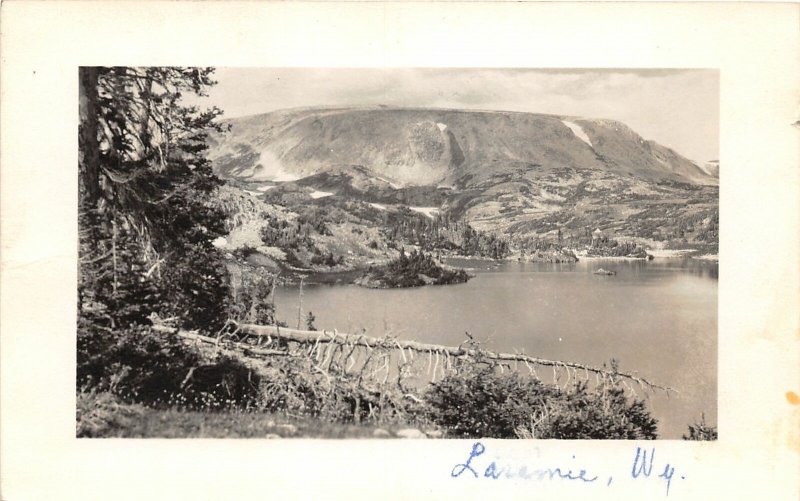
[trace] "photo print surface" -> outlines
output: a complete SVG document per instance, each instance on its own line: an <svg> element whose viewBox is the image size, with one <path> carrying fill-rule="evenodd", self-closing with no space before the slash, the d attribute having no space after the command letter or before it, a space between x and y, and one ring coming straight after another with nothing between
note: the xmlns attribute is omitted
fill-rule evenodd
<svg viewBox="0 0 800 501"><path fill-rule="evenodd" d="M78 437L668 439L717 439L717 304L719 232L719 71L694 69L268 68L80 67L79 206L80 256L77 357Z"/></svg>

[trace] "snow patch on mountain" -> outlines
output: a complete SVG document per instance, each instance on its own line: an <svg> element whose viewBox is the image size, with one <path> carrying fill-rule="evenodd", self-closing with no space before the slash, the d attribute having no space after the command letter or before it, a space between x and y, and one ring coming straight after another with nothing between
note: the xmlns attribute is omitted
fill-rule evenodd
<svg viewBox="0 0 800 501"><path fill-rule="evenodd" d="M249 176L251 180L255 180L281 182L293 181L299 179L301 176L289 172L284 169L279 159L273 154L265 149L260 155L258 163L253 169L253 174Z"/></svg>
<svg viewBox="0 0 800 501"><path fill-rule="evenodd" d="M574 135L583 141L591 147L593 147L592 143L588 136L584 131L581 126L575 123L566 120L562 120L562 123L566 126L572 131Z"/></svg>
<svg viewBox="0 0 800 501"><path fill-rule="evenodd" d="M318 191L314 191L310 193L311 198L316 199L332 196L334 194L331 192Z"/></svg>
<svg viewBox="0 0 800 501"><path fill-rule="evenodd" d="M433 219L435 215L439 213L439 209L435 207L409 207L409 209L416 212L421 213L430 218Z"/></svg>

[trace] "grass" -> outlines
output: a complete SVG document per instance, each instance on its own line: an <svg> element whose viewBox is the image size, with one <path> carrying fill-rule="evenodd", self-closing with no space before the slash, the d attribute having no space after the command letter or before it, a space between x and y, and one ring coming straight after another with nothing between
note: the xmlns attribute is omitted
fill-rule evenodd
<svg viewBox="0 0 800 501"><path fill-rule="evenodd" d="M392 438L403 426L394 425L390 427L365 424L340 423L308 417L290 417L283 414L241 411L190 411L174 409L159 410L135 404L124 404L108 393L78 395L78 437L113 438L311 438L350 439L383 437Z"/></svg>

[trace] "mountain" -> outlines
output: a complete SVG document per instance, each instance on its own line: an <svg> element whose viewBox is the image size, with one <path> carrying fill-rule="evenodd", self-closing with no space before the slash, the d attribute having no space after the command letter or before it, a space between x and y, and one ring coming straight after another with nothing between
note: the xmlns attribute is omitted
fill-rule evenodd
<svg viewBox="0 0 800 501"><path fill-rule="evenodd" d="M228 135L216 137L211 157L222 177L267 181L289 181L319 173L336 166L358 165L398 186L421 185L442 185L467 188L494 175L518 171L520 167L544 171L564 167L607 171L649 180L670 180L700 184L716 184L716 179L692 162L673 151L652 141L646 141L624 124L615 121L526 113L435 109L379 108L307 108L282 111L229 120L232 129Z"/></svg>
<svg viewBox="0 0 800 501"><path fill-rule="evenodd" d="M718 215L718 169L699 166L669 148L643 138L622 123L611 120L512 112L377 107L373 108L313 108L293 109L229 120L231 132L209 138L209 156L218 175L244 187L266 202L295 210L311 206L352 210L344 201L360 203L369 210L385 210L387 206L408 207L420 214L447 214L449 219L466 221L477 230L518 238L554 238L558 234L582 238L588 230L599 228L613 238L633 239L648 244L716 246Z"/></svg>
<svg viewBox="0 0 800 501"><path fill-rule="evenodd" d="M712 160L706 162L703 166L704 170L710 175L718 179L719 177L719 160Z"/></svg>

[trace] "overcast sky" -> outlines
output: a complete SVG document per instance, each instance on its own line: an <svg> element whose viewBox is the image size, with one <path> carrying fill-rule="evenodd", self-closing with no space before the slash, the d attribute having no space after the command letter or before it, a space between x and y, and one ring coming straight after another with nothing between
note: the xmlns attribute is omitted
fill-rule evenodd
<svg viewBox="0 0 800 501"><path fill-rule="evenodd" d="M199 104L218 106L225 111L225 119L286 108L311 106L384 105L520 111L614 119L624 122L645 138L655 140L698 162L718 159L719 125L719 73L715 70L538 70L516 69L353 69L219 68L214 76L219 82Z"/></svg>

